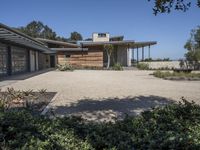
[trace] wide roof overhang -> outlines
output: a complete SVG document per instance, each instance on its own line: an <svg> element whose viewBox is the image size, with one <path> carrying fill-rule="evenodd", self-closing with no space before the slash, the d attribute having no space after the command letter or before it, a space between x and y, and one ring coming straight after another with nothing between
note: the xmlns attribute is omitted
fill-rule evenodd
<svg viewBox="0 0 200 150"><path fill-rule="evenodd" d="M129 48L138 48L154 45L158 43L155 41L138 42L136 42L132 40L125 40L123 41L115 41L99 42L82 42L81 45L85 47L94 46L102 46L108 44L120 46L127 46Z"/></svg>
<svg viewBox="0 0 200 150"><path fill-rule="evenodd" d="M10 28L11 27L6 26L2 24L0 24L0 41L2 41L12 43L19 45L20 45L33 49L41 51L45 53L52 53L52 51L41 42L38 41L22 33Z"/></svg>
<svg viewBox="0 0 200 150"><path fill-rule="evenodd" d="M52 40L40 38L35 38L38 40L45 43L56 44L57 45L66 46L74 48L78 48L79 46L76 44L71 43L67 42Z"/></svg>
<svg viewBox="0 0 200 150"><path fill-rule="evenodd" d="M135 42L133 46L130 48L138 48L150 46L155 45L158 43L155 41L148 41L146 42Z"/></svg>

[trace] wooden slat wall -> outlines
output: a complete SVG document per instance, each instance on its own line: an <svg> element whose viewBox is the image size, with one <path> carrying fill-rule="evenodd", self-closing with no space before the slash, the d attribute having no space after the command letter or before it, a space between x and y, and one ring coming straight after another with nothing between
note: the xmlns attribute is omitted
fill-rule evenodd
<svg viewBox="0 0 200 150"><path fill-rule="evenodd" d="M89 48L88 52L58 52L57 56L58 58L58 64L64 64L68 63L74 66L81 67L103 67L103 48L99 46L92 46L94 47L89 47ZM70 57L68 58L64 56L66 55L70 55Z"/></svg>

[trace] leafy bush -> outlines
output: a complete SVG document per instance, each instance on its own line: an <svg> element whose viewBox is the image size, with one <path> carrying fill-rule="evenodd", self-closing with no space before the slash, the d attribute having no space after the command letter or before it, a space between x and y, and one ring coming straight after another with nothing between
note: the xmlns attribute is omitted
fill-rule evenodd
<svg viewBox="0 0 200 150"><path fill-rule="evenodd" d="M183 103L169 105L163 108L157 108L152 111L148 111L144 112L141 116L133 120L128 122L127 126L132 126L132 129L129 129L129 132L136 133L131 136L134 138L135 148L142 149L200 149L200 131L200 106L193 103L188 102L183 99Z"/></svg>
<svg viewBox="0 0 200 150"><path fill-rule="evenodd" d="M184 78L200 78L200 73L191 73L177 72L172 72L166 71L164 72L160 71L156 71L152 74L156 77L161 78L175 77Z"/></svg>
<svg viewBox="0 0 200 150"><path fill-rule="evenodd" d="M173 104L160 108L155 108L150 111L146 111L139 116L135 117L131 117L127 116L124 120L118 121L115 123L99 123L85 122L81 118L71 117L57 118L51 119L41 116L33 116L29 111L5 112L0 110L0 149L48 149L87 150L92 150L96 149L100 150L105 149L121 150L142 149L200 149L200 106L189 102L183 99L183 102L178 104Z"/></svg>
<svg viewBox="0 0 200 150"><path fill-rule="evenodd" d="M117 70L122 71L123 69L122 65L119 63L115 63L112 68L113 70Z"/></svg>
<svg viewBox="0 0 200 150"><path fill-rule="evenodd" d="M149 64L145 63L139 63L138 65L137 63L137 68L141 70L149 70Z"/></svg>
<svg viewBox="0 0 200 150"><path fill-rule="evenodd" d="M74 135L74 131L70 126L79 121L72 119L59 119L52 120L45 118L41 116L35 116L31 115L28 111L20 111L16 112L0 112L0 148L3 149L47 149L45 150L54 149L60 149L77 150L81 149L85 150L88 149L92 149L90 145L86 142L87 140L83 141L77 136ZM64 128L67 127L67 129Z"/></svg>
<svg viewBox="0 0 200 150"><path fill-rule="evenodd" d="M63 64L65 65L58 64L57 66L58 70L63 71L73 71L74 69L72 65L68 64Z"/></svg>
<svg viewBox="0 0 200 150"><path fill-rule="evenodd" d="M146 58L145 60L144 58L144 61L149 62L162 61L171 61L170 58L165 58L161 59L161 58L154 59L150 58Z"/></svg>

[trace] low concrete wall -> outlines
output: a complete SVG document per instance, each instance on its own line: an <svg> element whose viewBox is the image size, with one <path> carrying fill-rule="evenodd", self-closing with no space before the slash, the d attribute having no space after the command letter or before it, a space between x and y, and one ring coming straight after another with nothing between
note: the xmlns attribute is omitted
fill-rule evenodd
<svg viewBox="0 0 200 150"><path fill-rule="evenodd" d="M180 63L179 61L156 61L154 62L139 62L142 63L148 64L150 69L156 69L167 68L171 69L176 68L180 68L179 62Z"/></svg>

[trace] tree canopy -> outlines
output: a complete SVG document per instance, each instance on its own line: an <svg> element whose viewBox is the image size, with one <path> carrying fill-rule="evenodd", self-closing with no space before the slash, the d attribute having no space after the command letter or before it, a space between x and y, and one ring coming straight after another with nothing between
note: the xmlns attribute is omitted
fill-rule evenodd
<svg viewBox="0 0 200 150"><path fill-rule="evenodd" d="M31 22L24 27L15 28L21 32L34 38L42 38L54 40L65 41L67 41L67 39L63 37L58 36L55 31L52 30L49 26L45 25L40 21L33 21Z"/></svg>
<svg viewBox="0 0 200 150"><path fill-rule="evenodd" d="M191 6L191 4L195 2L198 7L200 8L200 0L147 0L150 1L154 1L154 6L153 10L155 15L157 15L159 13L170 13L173 9L182 11L184 12L188 10Z"/></svg>
<svg viewBox="0 0 200 150"><path fill-rule="evenodd" d="M194 69L196 69L200 68L200 26L198 27L197 28L192 30L190 36L189 40L186 43L184 47L184 48L188 50L186 54L185 55L186 59L190 64L190 65L194 67Z"/></svg>
<svg viewBox="0 0 200 150"><path fill-rule="evenodd" d="M81 34L77 32L71 32L71 36L70 36L69 40L74 41L79 41L83 40L83 38Z"/></svg>

